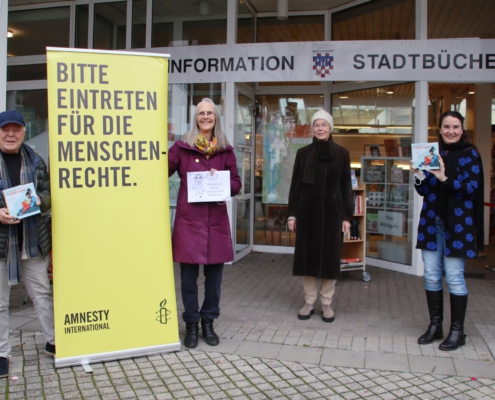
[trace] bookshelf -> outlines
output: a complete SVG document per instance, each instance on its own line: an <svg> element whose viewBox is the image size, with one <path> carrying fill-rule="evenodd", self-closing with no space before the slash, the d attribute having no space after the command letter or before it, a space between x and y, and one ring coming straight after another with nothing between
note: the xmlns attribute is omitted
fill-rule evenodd
<svg viewBox="0 0 495 400"><path fill-rule="evenodd" d="M411 265L412 247L412 235L413 185L409 184L410 175L409 166L410 158L404 157L365 157L361 159L362 166L361 175L361 182L365 186L367 195L365 231L366 241L366 255L368 262L372 264L371 258L399 264Z"/></svg>
<svg viewBox="0 0 495 400"><path fill-rule="evenodd" d="M349 234L344 237L342 256L342 260L348 260L348 262L341 264L341 271L344 272L355 270L362 270L362 275L363 281L367 282L371 280L370 274L365 269L366 229L366 189L364 185L353 189L354 201L354 210L353 221L351 221L351 230Z"/></svg>

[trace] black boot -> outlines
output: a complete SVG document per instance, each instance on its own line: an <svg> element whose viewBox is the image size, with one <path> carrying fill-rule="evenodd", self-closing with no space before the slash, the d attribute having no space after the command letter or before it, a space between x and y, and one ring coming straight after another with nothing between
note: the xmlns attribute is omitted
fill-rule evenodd
<svg viewBox="0 0 495 400"><path fill-rule="evenodd" d="M419 337L418 344L429 344L436 340L442 339L443 335L443 330L442 326L443 320L443 290L437 291L430 291L426 290L426 294L428 307L430 318L430 323L427 330L423 335Z"/></svg>
<svg viewBox="0 0 495 400"><path fill-rule="evenodd" d="M213 320L205 319L202 318L201 321L202 332L207 344L211 346L217 346L219 343L219 338L213 329Z"/></svg>
<svg viewBox="0 0 495 400"><path fill-rule="evenodd" d="M195 323L186 323L186 332L184 340L184 346L188 348L194 348L197 346L198 342L198 337L199 331L198 324L197 322Z"/></svg>
<svg viewBox="0 0 495 400"><path fill-rule="evenodd" d="M448 337L439 345L439 349L445 351L452 351L458 349L458 347L465 345L464 323L467 306L468 295L461 296L450 294L451 308L451 325Z"/></svg>

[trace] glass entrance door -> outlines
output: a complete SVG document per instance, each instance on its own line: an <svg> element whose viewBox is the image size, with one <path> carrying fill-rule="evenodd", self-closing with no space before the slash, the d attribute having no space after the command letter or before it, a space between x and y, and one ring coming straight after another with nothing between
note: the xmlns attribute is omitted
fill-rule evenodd
<svg viewBox="0 0 495 400"><path fill-rule="evenodd" d="M253 210L254 204L253 185L254 177L253 173L254 147L254 119L253 115L254 97L253 91L236 85L235 141L234 145L236 152L238 170L242 180L242 188L239 194L235 199L235 229L234 233L235 253L235 257L234 261L237 261L251 252L253 245Z"/></svg>

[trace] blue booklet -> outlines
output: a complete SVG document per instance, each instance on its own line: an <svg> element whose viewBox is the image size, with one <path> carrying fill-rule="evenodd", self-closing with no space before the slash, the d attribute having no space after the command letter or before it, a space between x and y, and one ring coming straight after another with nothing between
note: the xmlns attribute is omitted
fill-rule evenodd
<svg viewBox="0 0 495 400"><path fill-rule="evenodd" d="M36 204L38 200L38 196L36 193L33 183L28 183L3 190L4 199L10 215L18 219L22 219L36 214L41 213L40 207Z"/></svg>

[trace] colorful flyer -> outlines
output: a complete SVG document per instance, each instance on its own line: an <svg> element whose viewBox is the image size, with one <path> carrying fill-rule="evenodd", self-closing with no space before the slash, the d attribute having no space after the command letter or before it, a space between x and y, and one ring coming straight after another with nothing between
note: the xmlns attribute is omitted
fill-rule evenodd
<svg viewBox="0 0 495 400"><path fill-rule="evenodd" d="M28 183L3 190L4 199L10 214L17 219L22 219L42 212L37 204L38 196L36 193L35 188L33 183Z"/></svg>
<svg viewBox="0 0 495 400"><path fill-rule="evenodd" d="M411 144L411 149L413 165L415 169L428 170L436 170L440 168L440 164L438 156L439 152L439 147L437 142L432 143L415 143Z"/></svg>

